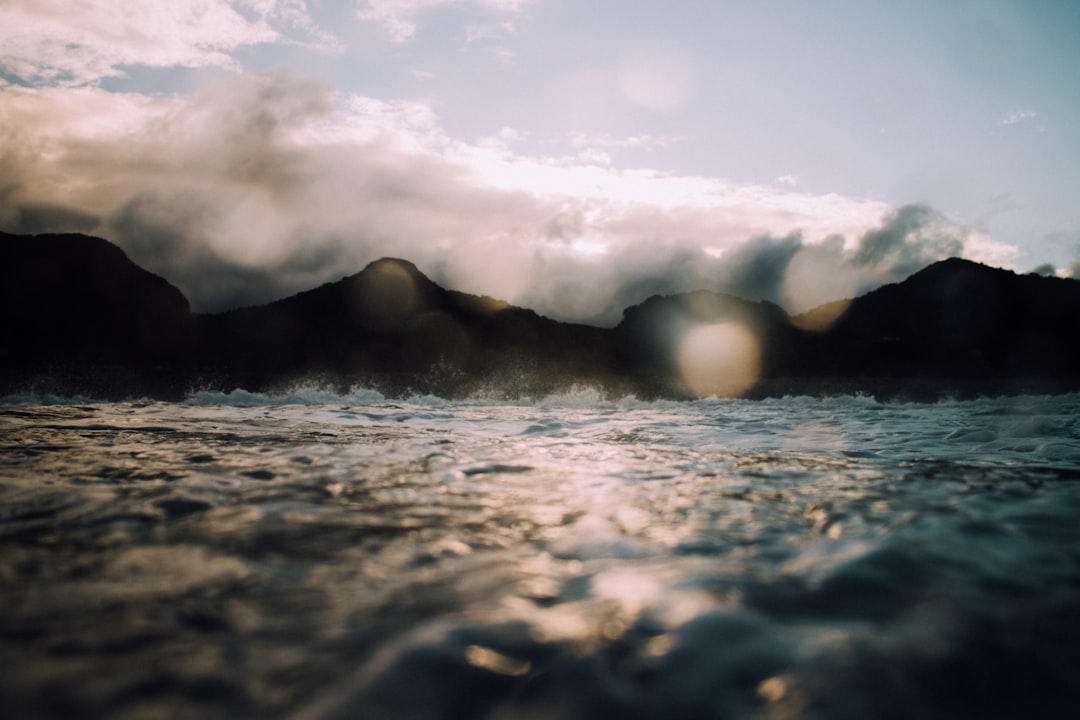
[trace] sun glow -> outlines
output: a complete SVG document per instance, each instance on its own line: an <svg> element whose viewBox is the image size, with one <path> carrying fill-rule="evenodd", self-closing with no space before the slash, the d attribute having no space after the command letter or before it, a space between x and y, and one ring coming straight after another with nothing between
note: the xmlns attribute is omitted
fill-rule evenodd
<svg viewBox="0 0 1080 720"><path fill-rule="evenodd" d="M761 355L758 341L750 330L740 324L728 322L698 326L687 333L680 344L677 357L678 367L683 381L689 390L698 397L714 396L722 398L739 396L756 383L760 372Z"/></svg>

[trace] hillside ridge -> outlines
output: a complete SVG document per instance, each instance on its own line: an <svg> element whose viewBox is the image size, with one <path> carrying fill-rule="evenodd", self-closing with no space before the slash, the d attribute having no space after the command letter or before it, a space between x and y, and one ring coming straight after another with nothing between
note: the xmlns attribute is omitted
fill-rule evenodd
<svg viewBox="0 0 1080 720"><path fill-rule="evenodd" d="M390 393L429 392L452 397L480 393L536 397L582 384L641 397L746 396L862 392L885 396L1071 391L1080 388L1080 339L1070 329L1080 315L1080 281L1017 274L955 257L930 265L902 281L792 317L777 305L706 290L651 298L625 309L620 323L611 329L558 321L496 299L442 288L406 259L384 257L341 279L269 303L212 314L194 314L182 293L162 278L143 270L108 240L80 235L0 236L0 393L51 389L111 395L181 395L195 388L270 390L303 380L339 386L368 385Z"/></svg>

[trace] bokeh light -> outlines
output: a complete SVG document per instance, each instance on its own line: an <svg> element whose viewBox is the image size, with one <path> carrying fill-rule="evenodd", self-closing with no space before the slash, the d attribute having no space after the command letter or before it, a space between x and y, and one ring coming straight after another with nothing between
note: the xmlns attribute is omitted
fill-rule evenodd
<svg viewBox="0 0 1080 720"><path fill-rule="evenodd" d="M759 343L753 333L740 323L723 322L714 324L700 325L690 330L683 338L678 349L677 362L681 378L690 392L699 397L715 396L722 398L739 396L755 384L759 377L761 365L761 355Z"/></svg>
<svg viewBox="0 0 1080 720"><path fill-rule="evenodd" d="M386 330L399 328L418 311L419 299L414 279L410 272L397 261L387 259L372 264L366 271L356 289L353 308L361 322L373 329Z"/></svg>

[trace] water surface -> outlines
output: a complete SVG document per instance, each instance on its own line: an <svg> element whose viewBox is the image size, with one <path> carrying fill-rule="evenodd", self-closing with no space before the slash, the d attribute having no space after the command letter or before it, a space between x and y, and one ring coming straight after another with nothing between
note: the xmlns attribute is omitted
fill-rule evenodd
<svg viewBox="0 0 1080 720"><path fill-rule="evenodd" d="M103 403L8 397L0 412L0 692L13 717L556 718L659 718L1074 717L1080 703L1080 396L1034 397L925 404L884 404L865 397L673 403L607 402L590 391L536 402L389 400L369 391L340 396L303 388L288 396L197 394L182 403Z"/></svg>

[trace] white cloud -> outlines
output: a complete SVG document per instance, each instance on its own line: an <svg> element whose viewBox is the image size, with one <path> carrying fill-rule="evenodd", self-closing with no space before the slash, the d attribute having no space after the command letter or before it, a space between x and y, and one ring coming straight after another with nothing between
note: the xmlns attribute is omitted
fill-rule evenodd
<svg viewBox="0 0 1080 720"><path fill-rule="evenodd" d="M686 139L680 136L660 136L644 134L621 137L617 137L607 133L586 133L579 131L573 131L568 135L570 145L575 148L600 148L617 150L628 149L648 149L663 148Z"/></svg>
<svg viewBox="0 0 1080 720"><path fill-rule="evenodd" d="M201 310L268 301L359 270L367 262L386 255L409 258L445 286L495 296L562 318L617 320L619 310L651 293L727 287L765 298L782 299L774 275L801 247L828 247L814 267L860 260L848 274L856 280L891 278L911 265L963 247L961 235L930 212L912 211L889 220L890 207L876 201L735 182L721 178L677 175L595 161L597 149L583 135L573 155L526 155L517 150L523 137L510 128L483 142L467 143L448 136L432 109L422 102L335 95L329 88L286 71L231 76L191 97L164 99L84 89L0 87L0 229L22 232L77 228L114 239L139 263L175 282ZM617 138L601 138L601 146L620 144Z"/></svg>
<svg viewBox="0 0 1080 720"><path fill-rule="evenodd" d="M965 245L965 257L972 260L993 266L1009 268L1015 268L1021 253L1017 246L997 240L985 233L979 232L973 232L968 235Z"/></svg>
<svg viewBox="0 0 1080 720"><path fill-rule="evenodd" d="M307 13L306 5L300 0L175 0L159 3L122 0L93 0L86 2L66 2L62 0L8 0L0 5L0 68L28 83L80 85L123 74L125 66L175 67L237 67L231 53L241 47L263 43L307 41L325 45L332 44L330 38L316 28Z"/></svg>
<svg viewBox="0 0 1080 720"><path fill-rule="evenodd" d="M424 11L443 6L470 6L474 8L498 14L519 14L531 0L362 0L358 12L359 18L381 23L393 40L400 42L407 40L416 33L418 16ZM504 21L500 23L472 23L467 26L468 41L489 37L497 31L505 32L514 30L512 23Z"/></svg>
<svg viewBox="0 0 1080 720"><path fill-rule="evenodd" d="M999 122L1000 125L1014 125L1026 121L1036 119L1042 117L1041 113L1024 109L1019 109L1010 112L1003 118Z"/></svg>
<svg viewBox="0 0 1080 720"><path fill-rule="evenodd" d="M471 43L498 37L515 31L515 26L513 22L503 20L499 22L479 22L466 24L465 29L465 39L466 43Z"/></svg>

